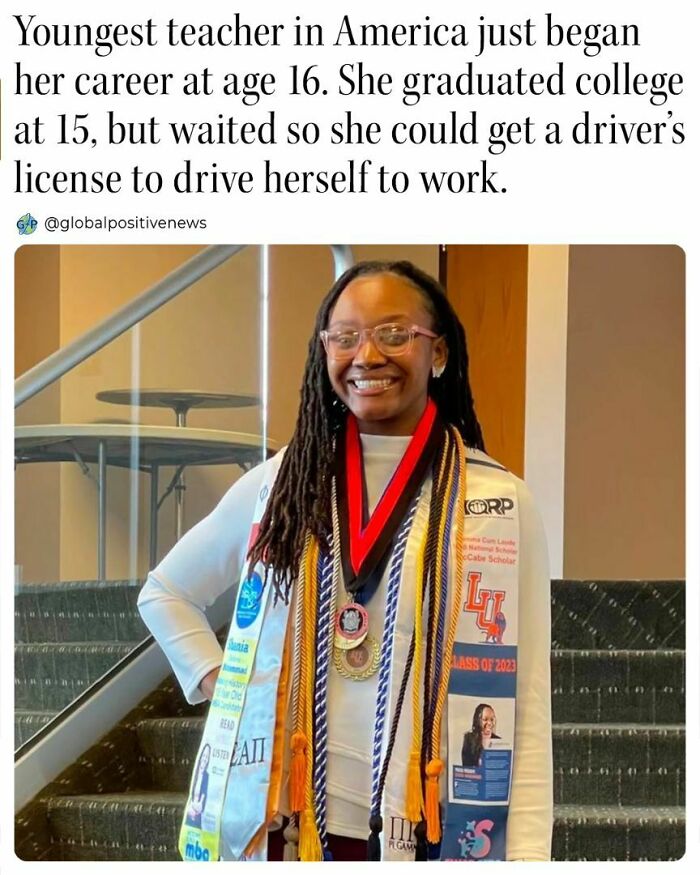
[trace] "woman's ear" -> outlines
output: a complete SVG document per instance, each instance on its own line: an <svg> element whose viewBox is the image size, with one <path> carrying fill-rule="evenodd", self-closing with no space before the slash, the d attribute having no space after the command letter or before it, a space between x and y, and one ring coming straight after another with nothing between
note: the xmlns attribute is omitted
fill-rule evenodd
<svg viewBox="0 0 700 875"><path fill-rule="evenodd" d="M433 349L432 376L437 379L442 375L446 366L448 355L448 349L446 341L444 337L439 337L435 343Z"/></svg>

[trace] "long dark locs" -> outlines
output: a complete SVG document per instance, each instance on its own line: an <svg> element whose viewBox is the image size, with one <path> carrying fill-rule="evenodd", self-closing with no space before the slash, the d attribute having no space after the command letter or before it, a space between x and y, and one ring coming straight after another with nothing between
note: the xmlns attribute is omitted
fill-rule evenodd
<svg viewBox="0 0 700 875"><path fill-rule="evenodd" d="M421 293L433 321L432 329L445 338L448 354L445 370L439 379L430 378L428 390L445 422L456 426L466 446L484 450L484 444L468 379L468 355L464 330L443 289L437 281L408 261L387 262L367 261L352 266L334 284L320 306L310 341L301 392L300 406L294 431L284 456L261 521L258 536L248 555L251 568L261 560L271 572L276 595L288 599L291 582L296 578L307 532L314 535L324 547L331 529L331 486L334 463L334 438L342 429L347 409L334 393L327 372L325 351L318 333L327 327L331 312L341 293L350 282L361 276L389 273L402 278Z"/></svg>

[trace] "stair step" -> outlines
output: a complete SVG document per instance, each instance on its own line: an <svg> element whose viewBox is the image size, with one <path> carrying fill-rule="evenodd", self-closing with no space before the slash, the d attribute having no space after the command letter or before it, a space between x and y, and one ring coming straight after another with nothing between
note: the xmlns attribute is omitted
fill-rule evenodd
<svg viewBox="0 0 700 875"><path fill-rule="evenodd" d="M552 706L554 723L605 723L626 722L656 724L679 724L685 721L685 652L678 650L554 650L552 654Z"/></svg>
<svg viewBox="0 0 700 875"><path fill-rule="evenodd" d="M138 722L136 728L140 746L151 770L151 785L173 791L186 792L203 731L205 720L204 716L187 716L150 719Z"/></svg>
<svg viewBox="0 0 700 875"><path fill-rule="evenodd" d="M137 596L143 582L130 580L88 581L24 584L15 597L15 642L30 643L100 641L140 641L149 634L140 617L136 606Z"/></svg>
<svg viewBox="0 0 700 875"><path fill-rule="evenodd" d="M646 727L635 724L564 724L553 726L554 777L555 801L563 803L666 805L678 805L684 802L685 782L684 755L685 731L683 726ZM189 716L143 720L136 725L139 743L150 768L152 785L172 791L186 791L204 726L204 717Z"/></svg>
<svg viewBox="0 0 700 875"><path fill-rule="evenodd" d="M681 580L669 581L588 581L554 580L552 584L552 635L554 648L606 649L610 648L657 649L685 649L685 582Z"/></svg>
<svg viewBox="0 0 700 875"><path fill-rule="evenodd" d="M553 729L554 776L554 801L561 804L667 806L683 805L685 797L685 730L682 725L648 726L633 724L554 724Z"/></svg>
<svg viewBox="0 0 700 875"><path fill-rule="evenodd" d="M15 748L17 748L32 736L55 716L56 712L52 711L42 711L16 710L14 714L15 738Z"/></svg>
<svg viewBox="0 0 700 875"><path fill-rule="evenodd" d="M53 859L76 860L134 860L153 861L178 860L177 843L187 793L160 792L130 792L119 794L110 794L55 797L48 801L48 817L54 841Z"/></svg>
<svg viewBox="0 0 700 875"><path fill-rule="evenodd" d="M573 805L557 805L554 809L554 822L552 856L556 861L571 860L587 861L602 860L630 861L645 860L678 860L685 854L685 810L678 806L652 807Z"/></svg>
<svg viewBox="0 0 700 875"><path fill-rule="evenodd" d="M57 797L49 801L48 812L55 843L55 859L86 860L178 860L176 845L187 793L156 792ZM609 806L554 806L554 825L553 854L556 860L666 860L679 858L684 854L685 812L679 807L654 808Z"/></svg>
<svg viewBox="0 0 700 875"><path fill-rule="evenodd" d="M62 710L90 685L133 649L137 642L121 643L111 643L78 642L66 644L51 643L41 644L21 644L15 646L15 707L22 710L57 711Z"/></svg>

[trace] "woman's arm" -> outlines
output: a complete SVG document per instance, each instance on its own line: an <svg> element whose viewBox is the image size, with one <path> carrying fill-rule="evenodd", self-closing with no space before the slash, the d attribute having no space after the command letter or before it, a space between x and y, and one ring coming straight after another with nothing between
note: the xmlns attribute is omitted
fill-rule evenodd
<svg viewBox="0 0 700 875"><path fill-rule="evenodd" d="M518 663L515 727L515 756L507 838L507 859L546 860L551 859L551 839L553 815L553 781L550 668L551 644L551 591L545 535L541 520L529 490L518 480L517 488L520 511L520 564Z"/></svg>
<svg viewBox="0 0 700 875"><path fill-rule="evenodd" d="M232 486L212 513L187 532L150 574L139 596L138 605L142 618L164 651L189 703L194 704L210 697L222 658L222 650L205 616L204 609L215 601L218 596L237 584L245 562L250 529L258 493L265 471L265 463L249 471Z"/></svg>

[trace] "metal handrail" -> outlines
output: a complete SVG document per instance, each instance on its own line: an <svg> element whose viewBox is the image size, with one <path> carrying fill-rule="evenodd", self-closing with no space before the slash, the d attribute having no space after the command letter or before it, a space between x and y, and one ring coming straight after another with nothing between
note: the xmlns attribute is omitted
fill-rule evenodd
<svg viewBox="0 0 700 875"><path fill-rule="evenodd" d="M56 381L91 355L131 328L207 274L244 248L246 244L210 246L168 274L155 284L107 318L27 371L15 381L15 407L19 406ZM352 254L349 246L332 245L336 278L352 264Z"/></svg>

